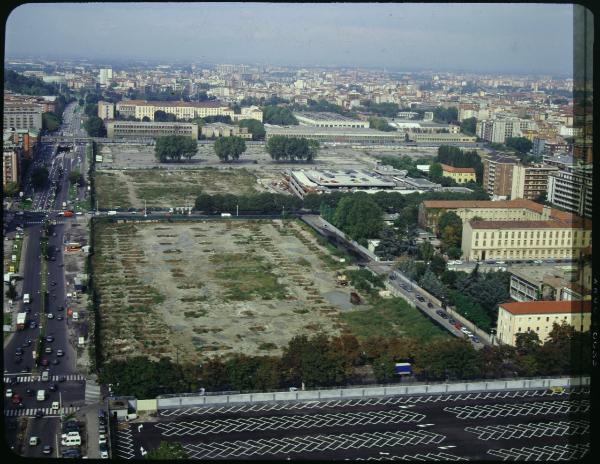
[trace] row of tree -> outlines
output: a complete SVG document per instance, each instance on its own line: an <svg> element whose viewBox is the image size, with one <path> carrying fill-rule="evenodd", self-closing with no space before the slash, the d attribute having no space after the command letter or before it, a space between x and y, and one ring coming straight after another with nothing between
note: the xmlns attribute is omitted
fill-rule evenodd
<svg viewBox="0 0 600 464"><path fill-rule="evenodd" d="M311 162L316 158L319 146L319 142L298 137L272 136L266 144L266 150L275 161L279 161L283 160L290 161L302 161Z"/></svg>
<svg viewBox="0 0 600 464"><path fill-rule="evenodd" d="M233 161L237 161L242 153L246 151L246 145L244 139L234 136L228 137L221 137L216 140L213 146L216 154L220 160L226 162Z"/></svg>
<svg viewBox="0 0 600 464"><path fill-rule="evenodd" d="M303 386L310 388L355 384L373 380L384 383L396 382L400 379L394 373L395 362L411 362L415 378L422 381L449 380L468 380L484 378L502 378L511 376L560 375L583 375L591 371L590 332L575 332L571 326L556 324L543 345L534 333L518 334L516 347L494 346L477 350L466 340L442 337L426 343L410 336L396 337L374 336L359 340L349 333L333 338L320 333L312 337L300 334L289 341L281 356L253 356L238 354L208 359L201 365L178 365L167 359L153 362L142 356L123 361L108 362L100 371L100 382L113 384L116 395L132 395L138 398L153 398L160 394L186 392L202 387L210 391L261 391ZM366 370L373 373L365 377Z"/></svg>
<svg viewBox="0 0 600 464"><path fill-rule="evenodd" d="M297 125L299 124L297 120L290 109L284 106L273 106L269 105L263 107L263 120L265 123L277 125Z"/></svg>
<svg viewBox="0 0 600 464"><path fill-rule="evenodd" d="M162 163L170 161L180 161L182 157L187 158L188 162L197 152L197 141L185 136L181 136L169 135L169 136L156 137L155 148L155 155L157 160Z"/></svg>

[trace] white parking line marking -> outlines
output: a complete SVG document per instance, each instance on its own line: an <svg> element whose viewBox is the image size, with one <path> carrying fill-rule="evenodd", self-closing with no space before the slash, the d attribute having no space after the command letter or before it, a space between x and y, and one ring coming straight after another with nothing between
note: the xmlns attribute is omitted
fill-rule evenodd
<svg viewBox="0 0 600 464"><path fill-rule="evenodd" d="M529 438L549 436L582 435L590 432L590 422L585 420L575 420L573 421L561 421L555 422L497 425L466 427L464 430L476 434L478 439L483 440L493 440L510 439Z"/></svg>
<svg viewBox="0 0 600 464"><path fill-rule="evenodd" d="M567 401L550 401L529 403L495 404L485 404L445 407L444 411L450 412L456 415L457 419L469 419L493 417L511 417L531 415L552 414L561 414L577 412L587 412L590 407L590 401L585 399L576 401L571 400Z"/></svg>

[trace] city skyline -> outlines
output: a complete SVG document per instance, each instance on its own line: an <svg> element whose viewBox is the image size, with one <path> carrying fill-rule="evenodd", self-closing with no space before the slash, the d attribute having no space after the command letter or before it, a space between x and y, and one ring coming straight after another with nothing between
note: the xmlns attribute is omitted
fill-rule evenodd
<svg viewBox="0 0 600 464"><path fill-rule="evenodd" d="M26 4L15 9L7 19L5 52L7 57L40 56L122 61L151 59L168 61L254 63L288 66L323 66L381 68L410 71L427 70L528 74L572 75L573 53L572 5L458 4L327 4L323 5L293 4L278 5L277 11L265 3L242 4L200 4L108 4ZM162 33L149 34L140 25L160 25ZM195 45L209 42L210 46ZM126 41L128 47L119 46Z"/></svg>

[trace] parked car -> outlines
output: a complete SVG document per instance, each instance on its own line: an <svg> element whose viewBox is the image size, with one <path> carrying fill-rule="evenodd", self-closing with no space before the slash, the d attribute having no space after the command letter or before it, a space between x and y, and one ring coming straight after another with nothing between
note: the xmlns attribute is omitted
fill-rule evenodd
<svg viewBox="0 0 600 464"><path fill-rule="evenodd" d="M37 410L35 414L35 418L42 418L44 416L44 412L41 410Z"/></svg>
<svg viewBox="0 0 600 464"><path fill-rule="evenodd" d="M452 318L449 318L448 321L450 324L454 325L456 322L457 321Z"/></svg>
<svg viewBox="0 0 600 464"><path fill-rule="evenodd" d="M480 340L477 336L473 335L471 339L474 343L480 343Z"/></svg>
<svg viewBox="0 0 600 464"><path fill-rule="evenodd" d="M56 357L57 356L59 357L64 356L64 351L62 349L58 349L56 353Z"/></svg>
<svg viewBox="0 0 600 464"><path fill-rule="evenodd" d="M44 445L43 450L43 454L45 454L50 455L52 452L52 446L48 445Z"/></svg>
<svg viewBox="0 0 600 464"><path fill-rule="evenodd" d="M52 342L54 341L54 337L52 336L47 336L46 338L46 342Z"/></svg>
<svg viewBox="0 0 600 464"><path fill-rule="evenodd" d="M6 398L11 398L13 394L13 390L9 388L9 389L6 390L5 395Z"/></svg>
<svg viewBox="0 0 600 464"><path fill-rule="evenodd" d="M40 364L43 366L48 366L49 364L49 363L48 359L45 358L41 360Z"/></svg>
<svg viewBox="0 0 600 464"><path fill-rule="evenodd" d="M58 390L58 385L56 383L52 384L49 388L49 391L53 392Z"/></svg>
<svg viewBox="0 0 600 464"><path fill-rule="evenodd" d="M430 302L428 302L427 305L429 308L433 308L435 306Z"/></svg>
<svg viewBox="0 0 600 464"><path fill-rule="evenodd" d="M52 349L51 347L46 347L44 351L46 355L47 354L51 354L53 350Z"/></svg>

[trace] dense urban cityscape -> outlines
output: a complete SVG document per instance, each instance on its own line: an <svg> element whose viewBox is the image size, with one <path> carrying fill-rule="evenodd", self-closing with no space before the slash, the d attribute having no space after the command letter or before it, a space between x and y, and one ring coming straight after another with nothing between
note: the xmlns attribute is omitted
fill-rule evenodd
<svg viewBox="0 0 600 464"><path fill-rule="evenodd" d="M566 460L586 458L591 453L592 293L592 94L576 73L402 70L401 63L382 66L247 64L226 59L74 58L52 58L12 51L7 45L4 64L3 149L4 323L5 441L14 454L27 457L139 459Z"/></svg>

